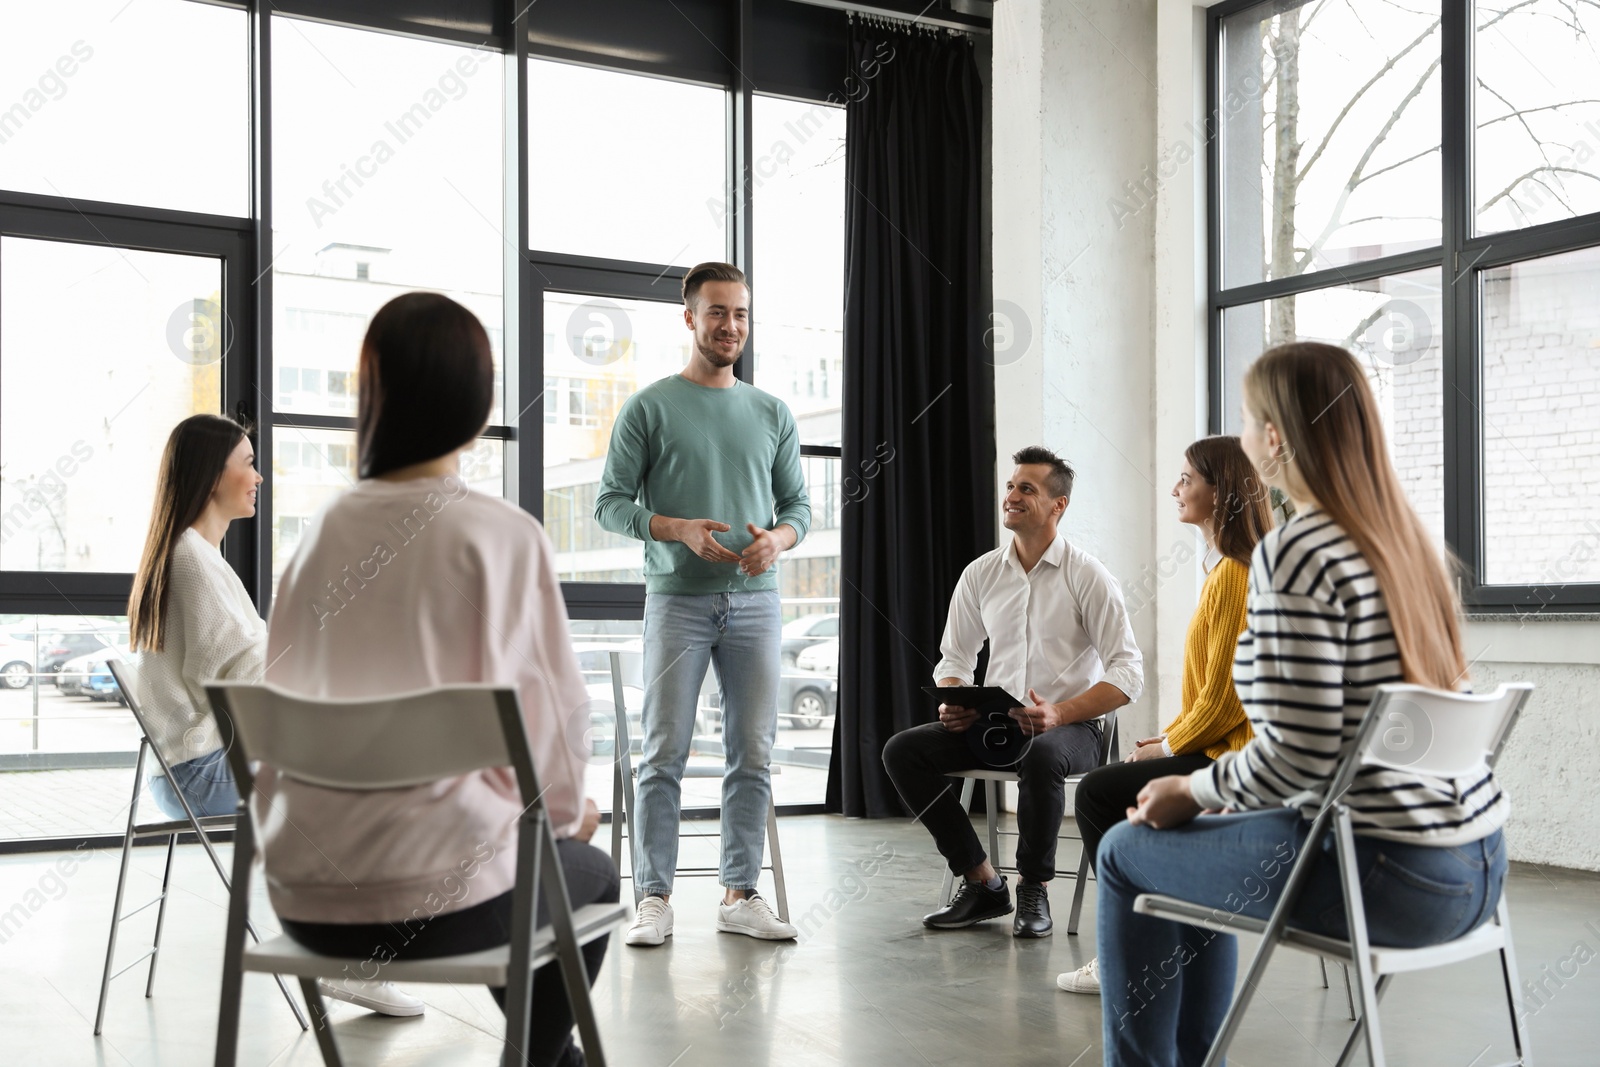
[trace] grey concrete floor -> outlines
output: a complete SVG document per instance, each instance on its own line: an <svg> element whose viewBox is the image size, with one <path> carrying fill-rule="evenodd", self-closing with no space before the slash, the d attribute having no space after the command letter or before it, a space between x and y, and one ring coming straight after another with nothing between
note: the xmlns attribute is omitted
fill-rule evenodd
<svg viewBox="0 0 1600 1067"><path fill-rule="evenodd" d="M908 821L853 821L817 816L782 821L791 908L805 934L799 943L764 943L713 932L716 888L710 880L684 880L676 894L677 933L662 949L627 949L614 940L594 993L609 1061L631 1067L785 1064L1049 1064L1086 1067L1101 1060L1099 1000L1057 992L1052 979L1094 955L1093 884L1079 937L1063 933L1071 881L1059 881L1052 893L1059 933L1042 941L1015 942L1004 923L934 934L917 921L935 903L941 867L924 830ZM0 1063L20 1065L199 1065L211 1062L226 896L198 847L181 848L154 998L144 999L142 967L113 983L104 1037L90 1035L117 865L115 852L87 858L68 876L52 875L55 854L0 858L0 914L13 916L0 941ZM1536 1062L1549 1065L1600 1064L1600 884L1600 876L1516 865L1509 888L1517 952L1523 974L1549 991L1529 1016ZM1489 958L1397 980L1383 1012L1390 1063L1477 1067L1510 1059L1511 1047L1497 965ZM502 1017L483 988L415 986L430 1008L419 1020L386 1019L340 1005L334 1028L350 1065L495 1065ZM1310 957L1280 951L1229 1060L1236 1067L1289 1067L1332 1063L1348 1026L1341 980L1325 991ZM321 1062L313 1038L301 1034L269 978L246 979L241 1065L307 1067ZM142 847L135 853L129 901L147 897L159 884L162 850ZM149 941L153 910L126 923L120 956L132 960ZM258 885L254 913L265 928L272 920ZM1063 843L1062 868L1076 859L1076 847Z"/></svg>

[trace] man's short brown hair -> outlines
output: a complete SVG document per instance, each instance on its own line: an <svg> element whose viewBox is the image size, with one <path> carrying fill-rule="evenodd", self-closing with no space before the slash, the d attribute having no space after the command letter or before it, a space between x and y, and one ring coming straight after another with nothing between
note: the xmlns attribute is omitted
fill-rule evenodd
<svg viewBox="0 0 1600 1067"><path fill-rule="evenodd" d="M693 309L700 290L706 282L734 282L744 286L749 292L749 285L744 273L734 265L722 262L705 262L692 267L685 276L682 285L682 295L686 307Z"/></svg>

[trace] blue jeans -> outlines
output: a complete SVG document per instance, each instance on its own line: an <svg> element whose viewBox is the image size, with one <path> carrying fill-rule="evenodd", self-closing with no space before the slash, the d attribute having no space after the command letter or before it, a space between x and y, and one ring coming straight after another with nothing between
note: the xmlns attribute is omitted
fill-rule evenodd
<svg viewBox="0 0 1600 1067"><path fill-rule="evenodd" d="M238 801L238 793L225 751L220 749L204 756L171 766L172 782L162 775L151 776L147 781L151 795L160 809L171 819L182 819L186 817L174 787L181 790L197 818L235 814Z"/></svg>
<svg viewBox="0 0 1600 1067"><path fill-rule="evenodd" d="M1158 893L1266 920L1286 885L1291 866L1305 846L1310 824L1291 808L1200 818L1178 829L1160 830L1120 823L1107 832L1098 850L1098 945L1102 989L1104 1061L1108 1067L1182 1067L1202 1063L1232 1001L1236 967L1236 937L1132 912L1133 900L1141 893ZM1502 834L1498 831L1481 840L1457 847L1420 846L1357 835L1356 850L1370 941L1377 946L1414 947L1440 943L1463 935L1493 916L1508 868ZM1293 926L1335 937L1348 936L1332 832L1313 846L1320 852L1290 921Z"/></svg>
<svg viewBox="0 0 1600 1067"><path fill-rule="evenodd" d="M721 791L721 883L729 889L754 890L762 864L765 826L771 795L769 760L775 738L781 666L780 598L776 591L698 595L647 594L643 637L645 685L642 761L637 774L635 877L639 891L659 895L671 894L677 862L681 805L681 780L692 743L698 698L708 665L715 667L721 693L722 735L727 771Z"/></svg>

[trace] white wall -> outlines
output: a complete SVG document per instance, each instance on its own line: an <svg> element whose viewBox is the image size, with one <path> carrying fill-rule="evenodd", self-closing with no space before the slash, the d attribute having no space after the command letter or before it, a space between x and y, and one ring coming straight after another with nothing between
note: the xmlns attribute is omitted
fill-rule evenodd
<svg viewBox="0 0 1600 1067"><path fill-rule="evenodd" d="M994 68L994 292L998 310L1020 309L1033 338L1026 353L997 353L996 389L999 483L1011 473L1010 454L1026 443L1044 443L1075 466L1078 478L1063 528L1068 538L1100 559L1127 585L1154 559L1154 510L1172 463L1153 465L1151 436L1153 211L1117 221L1106 204L1150 162L1155 133L1155 0L1084 5L1056 0L1008 0L995 6ZM1146 657L1147 695L1126 714L1124 736L1146 736L1155 729L1158 680L1154 604L1134 615L1135 632Z"/></svg>
<svg viewBox="0 0 1600 1067"><path fill-rule="evenodd" d="M996 374L997 440L1003 482L1014 449L1040 439L1076 465L1080 480L1064 527L1068 537L1100 557L1125 584L1146 662L1146 696L1127 713L1124 738L1152 733L1177 710L1184 631L1196 600L1200 574L1192 532L1175 521L1167 493L1184 446L1205 432L1206 386L1204 152L1204 5L1191 0L1009 0L994 7L994 297L1019 309L1033 332L1029 348L1000 356ZM1481 687L1516 678L1539 686L1501 766L1501 781L1514 803L1508 838L1513 859L1600 870L1600 622L1547 618L1475 623L1466 628L1474 680ZM1146 205L1131 214L1110 209L1113 200ZM1154 200L1130 192L1129 181L1155 190Z"/></svg>

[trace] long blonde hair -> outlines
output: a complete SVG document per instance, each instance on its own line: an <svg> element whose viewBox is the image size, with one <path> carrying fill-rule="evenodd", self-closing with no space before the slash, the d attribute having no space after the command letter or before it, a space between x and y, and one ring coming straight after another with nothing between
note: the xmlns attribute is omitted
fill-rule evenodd
<svg viewBox="0 0 1600 1067"><path fill-rule="evenodd" d="M1269 349L1248 369L1243 383L1246 402L1260 420L1274 424L1286 445L1285 462L1291 463L1326 514L1348 534L1370 566L1386 604L1406 681L1441 689L1457 689L1466 673L1458 598L1447 565L1403 491L1389 457L1380 413L1362 368L1348 351L1332 345L1297 341Z"/></svg>

